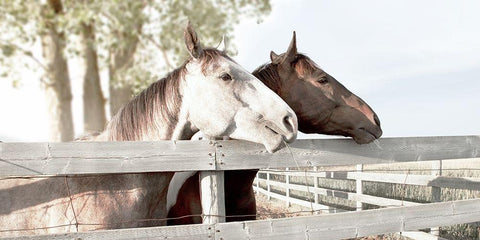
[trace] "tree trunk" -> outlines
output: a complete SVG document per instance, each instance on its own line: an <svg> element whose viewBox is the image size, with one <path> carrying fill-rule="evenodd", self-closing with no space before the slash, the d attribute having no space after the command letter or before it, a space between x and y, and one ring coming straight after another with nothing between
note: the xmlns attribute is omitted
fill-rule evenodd
<svg viewBox="0 0 480 240"><path fill-rule="evenodd" d="M74 134L71 105L72 97L67 61L63 54L65 47L65 39L64 35L58 32L52 20L55 16L62 13L62 4L60 0L49 0L47 5L42 6L42 14L45 30L41 35L41 39L42 53L45 60L46 69L43 81L49 116L49 121L50 141L69 141L73 140ZM48 12L53 12L54 16L49 16Z"/></svg>
<svg viewBox="0 0 480 240"><path fill-rule="evenodd" d="M83 58L85 70L83 81L83 99L84 121L84 129L85 133L89 133L98 132L103 130L106 122L105 101L101 88L97 54L96 49L94 44L95 40L94 28L92 23L88 24L82 23L81 43L83 52Z"/></svg>
<svg viewBox="0 0 480 240"><path fill-rule="evenodd" d="M109 85L110 97L110 112L111 116L114 116L120 109L123 106L130 101L133 95L133 86L129 84L125 84L121 86L116 86L111 82L110 87Z"/></svg>
<svg viewBox="0 0 480 240"><path fill-rule="evenodd" d="M133 93L133 87L131 83L121 82L122 72L133 66L133 57L135 53L138 42L138 37L132 37L132 39L125 40L125 45L118 47L114 49L110 49L110 57L109 70L110 82L109 86L110 96L110 110L111 116L115 115L122 106L129 102L132 97ZM121 37L126 37L119 34L117 34Z"/></svg>

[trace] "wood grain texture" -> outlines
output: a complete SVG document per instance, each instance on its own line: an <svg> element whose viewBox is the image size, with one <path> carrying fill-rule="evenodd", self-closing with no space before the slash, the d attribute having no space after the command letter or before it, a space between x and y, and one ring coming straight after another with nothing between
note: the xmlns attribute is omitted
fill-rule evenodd
<svg viewBox="0 0 480 240"><path fill-rule="evenodd" d="M0 238L3 239L50 240L59 239L80 240L78 239L86 240L109 239L116 240L139 239L148 239L191 240L201 240L208 239L214 235L214 225L202 224L195 225L190 225L187 227L180 226L162 227L137 228L131 229L106 230L87 232L70 233L60 234L54 234L34 236L30 236L7 238Z"/></svg>
<svg viewBox="0 0 480 240"><path fill-rule="evenodd" d="M259 169L293 167L297 167L297 163L300 167L364 164L435 160L480 157L480 136L459 136L457 137L420 137L398 138L383 138L379 139L379 145L381 149L374 144L359 145L348 139L306 139L298 140L291 144L289 148L285 148L273 154L268 154L260 144L251 143L232 140L228 141L219 141L218 144L223 148L218 150L222 153L219 158L223 163L219 168L224 170L235 169Z"/></svg>
<svg viewBox="0 0 480 240"><path fill-rule="evenodd" d="M435 226L443 226L480 221L480 199L472 199L439 203L427 204L419 206L400 207L331 214L326 214L301 217L240 222L193 225L189 225L173 227L160 227L112 230L89 232L39 236L32 237L31 239L100 239L150 239L154 238L171 239L273 239L277 240L290 239L335 239L352 238L387 233L410 231ZM21 239L29 239L24 237Z"/></svg>
<svg viewBox="0 0 480 240"><path fill-rule="evenodd" d="M55 175L181 171L218 171L236 169L259 169L263 168L324 166L435 160L480 157L480 136L460 136L451 137L384 138L380 140L380 148L375 145L357 145L352 140L340 139L298 140L289 147L274 154L267 153L262 145L239 141L172 141L150 142L86 142L64 143L0 143L0 177L17 176L44 176ZM143 228L55 235L45 237L35 236L34 239L67 239L78 238L139 239L152 238L175 239L291 239L317 239L348 238L369 235L480 221L480 199L476 199L397 208L382 209L327 215L321 215L283 219L173 227ZM478 189L480 180L471 178L454 178L426 175L382 174L382 181L389 180L398 182L440 187L445 186L459 188ZM322 174L328 178L358 179L368 181L376 176L360 172L333 172ZM362 197L348 193L347 196ZM316 176L323 176L319 172Z"/></svg>
<svg viewBox="0 0 480 240"><path fill-rule="evenodd" d="M226 212L225 207L224 184L224 171L201 171L200 174L200 181L202 213L204 214L203 219L203 223L207 223L209 224L214 223L225 222L225 218Z"/></svg>
<svg viewBox="0 0 480 240"><path fill-rule="evenodd" d="M461 136L457 137L425 137L403 138L385 138L379 140L381 149L373 144L359 145L348 139L316 139L299 140L274 154L267 153L263 145L233 140L215 142L209 141L170 141L148 142L85 142L63 143L0 143L0 176L84 174L148 172L208 170L261 169L269 168L322 166L417 161L480 157L480 136ZM213 156L216 150L218 159Z"/></svg>
<svg viewBox="0 0 480 240"><path fill-rule="evenodd" d="M85 142L63 143L0 143L0 176L24 176L79 174L125 173L146 172L157 172L197 170L215 170L214 158L215 146L208 141L160 141L158 142Z"/></svg>
<svg viewBox="0 0 480 240"><path fill-rule="evenodd" d="M232 239L289 239L318 239L349 238L372 235L383 233L411 230L427 227L430 225L450 225L461 222L476 221L480 220L480 205L473 207L473 205L480 203L480 199L468 200L424 205L420 206L368 210L364 211L291 218L287 219L280 219L246 222L242 223L232 223L232 229L234 224L237 224L236 229L231 230L226 227L228 225L221 225L224 229L219 232L225 237L231 232L235 232L234 236L240 236ZM470 219L462 219L458 217L465 210L469 210ZM239 229L243 229L243 236L240 232ZM284 235L289 237L281 237Z"/></svg>

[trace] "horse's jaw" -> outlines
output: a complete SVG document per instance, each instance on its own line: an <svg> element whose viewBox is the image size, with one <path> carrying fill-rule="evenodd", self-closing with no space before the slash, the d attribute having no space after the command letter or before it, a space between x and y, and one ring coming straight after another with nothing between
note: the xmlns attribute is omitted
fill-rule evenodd
<svg viewBox="0 0 480 240"><path fill-rule="evenodd" d="M255 124L251 124L248 126L243 126L242 128L238 128L233 131L230 136L235 139L239 139L262 144L269 153L273 153L283 148L287 142L293 142L296 138L296 133L285 136L283 132L279 130L279 128L269 121L262 121ZM250 134L255 131L258 134Z"/></svg>
<svg viewBox="0 0 480 240"><path fill-rule="evenodd" d="M380 128L370 129L360 128L352 131L349 134L357 144L365 144L370 143L379 138L380 138L383 133L381 129Z"/></svg>
<svg viewBox="0 0 480 240"><path fill-rule="evenodd" d="M198 131L199 133L199 129L192 124L188 119L189 118L182 118L182 119L178 121L177 125L174 128L172 135L169 139L176 140L190 140Z"/></svg>

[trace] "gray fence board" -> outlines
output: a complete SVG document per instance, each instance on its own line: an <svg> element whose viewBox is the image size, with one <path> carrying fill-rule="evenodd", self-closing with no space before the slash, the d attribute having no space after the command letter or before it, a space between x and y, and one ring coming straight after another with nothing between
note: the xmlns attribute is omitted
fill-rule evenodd
<svg viewBox="0 0 480 240"><path fill-rule="evenodd" d="M236 141L218 141L221 146L219 158L222 163L218 168L223 170L236 169L259 169L293 167L299 166L303 167L318 166L364 164L435 160L480 157L480 136L450 136L448 137L420 137L398 138L382 138L378 140L380 148L375 144L359 145L348 139L312 139L298 140L291 144L289 148L285 148L274 154L268 154L260 144Z"/></svg>
<svg viewBox="0 0 480 240"><path fill-rule="evenodd" d="M296 167L337 165L347 165L365 163L380 163L480 157L480 136L460 136L458 137L425 137L403 138L385 138L379 140L380 149L376 144L359 145L348 139L330 139L298 140L290 145L290 148L285 148L273 154L267 153L262 145L241 141L217 141L215 145L208 141L171 141L149 142L86 142L64 143L0 143L0 176L35 175L121 173L171 171L257 169L284 167ZM217 151L217 163L213 158Z"/></svg>
<svg viewBox="0 0 480 240"><path fill-rule="evenodd" d="M215 170L215 146L208 141L161 141L159 142L85 142L63 143L0 143L0 176L41 175L86 174L119 173L149 172L199 170Z"/></svg>
<svg viewBox="0 0 480 240"><path fill-rule="evenodd" d="M345 139L325 140L299 140L275 154L267 154L262 145L238 141L219 141L214 143L207 141L118 142L35 143L0 143L0 176L125 173L142 172L223 170L286 167L300 167L417 161L480 157L480 136L460 136L458 137L426 137L381 139L378 145L357 145L353 141ZM332 238L349 238L361 236L418 229L428 227L480 221L480 199L468 200L389 209L380 209L339 214L232 223L220 223L205 225L129 229L39 236L31 237L35 239L87 239L91 238L128 239L163 238L168 239L204 239L208 238L225 239L251 239ZM474 186L479 182L474 179L455 179L456 184L465 184ZM446 178L440 177L438 182L445 182Z"/></svg>
<svg viewBox="0 0 480 240"><path fill-rule="evenodd" d="M7 238L0 238L1 239L27 239L46 240L63 239L80 240L78 239L86 240L109 239L121 240L134 239L151 239L192 240L200 240L209 239L209 237L214 236L214 225L204 224L199 224L195 225L190 225L187 227L180 226L162 227L137 228L131 229L103 230L87 232L41 235L37 236L27 236Z"/></svg>

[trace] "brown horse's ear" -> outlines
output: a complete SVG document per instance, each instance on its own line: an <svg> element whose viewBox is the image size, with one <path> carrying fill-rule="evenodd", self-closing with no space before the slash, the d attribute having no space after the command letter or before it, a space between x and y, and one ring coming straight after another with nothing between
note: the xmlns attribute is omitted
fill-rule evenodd
<svg viewBox="0 0 480 240"><path fill-rule="evenodd" d="M296 58L297 54L296 39L296 34L294 30L293 35L293 37L286 53L285 54L283 62L288 63L292 63Z"/></svg>
<svg viewBox="0 0 480 240"><path fill-rule="evenodd" d="M189 53L192 57L196 59L200 58L203 54L203 50L201 46L200 42L195 31L191 25L189 21L184 31L184 37L186 46Z"/></svg>
<svg viewBox="0 0 480 240"><path fill-rule="evenodd" d="M279 54L278 56L275 52L271 51L270 54L270 58L272 63L277 64L279 64L282 60Z"/></svg>

